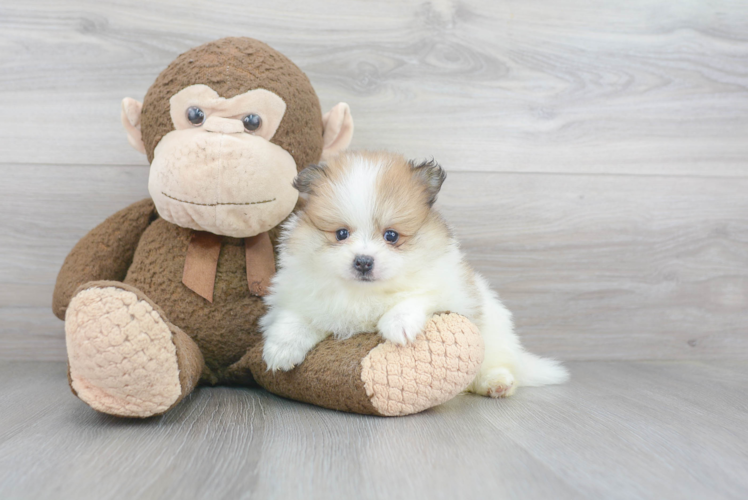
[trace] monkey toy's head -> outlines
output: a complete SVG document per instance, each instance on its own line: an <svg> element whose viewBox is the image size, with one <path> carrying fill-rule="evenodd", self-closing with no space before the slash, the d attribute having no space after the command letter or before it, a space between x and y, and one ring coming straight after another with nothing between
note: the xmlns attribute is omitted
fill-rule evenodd
<svg viewBox="0 0 748 500"><path fill-rule="evenodd" d="M190 50L179 56L158 77L141 103L127 97L122 104L122 119L131 145L147 155L151 164L149 190L160 216L180 226L238 238L250 237L275 227L293 211L299 195L291 184L298 171L347 147L353 134L353 122L347 105L341 102L323 117L317 96L305 74L287 58L262 42L248 38L224 38Z"/></svg>

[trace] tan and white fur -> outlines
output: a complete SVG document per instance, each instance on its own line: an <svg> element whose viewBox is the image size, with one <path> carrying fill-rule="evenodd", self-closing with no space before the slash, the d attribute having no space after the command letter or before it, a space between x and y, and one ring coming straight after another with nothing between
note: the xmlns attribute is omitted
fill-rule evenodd
<svg viewBox="0 0 748 500"><path fill-rule="evenodd" d="M524 350L514 330L511 315L485 280L467 264L456 240L433 204L445 178L445 172L433 161L416 164L395 153L349 152L333 158L325 164L312 166L301 172L294 183L305 203L302 210L290 218L284 227L279 258L279 270L272 282L270 293L265 299L269 312L260 320L265 340L263 357L270 370L289 370L303 361L309 350L329 335L344 339L363 332L378 331L383 338L399 345L414 341L433 313L448 311L464 315L478 327L485 344L485 356L479 372L468 390L477 394L498 397L512 395L518 386L534 386L561 383L568 379L567 371L556 361L538 357Z"/></svg>

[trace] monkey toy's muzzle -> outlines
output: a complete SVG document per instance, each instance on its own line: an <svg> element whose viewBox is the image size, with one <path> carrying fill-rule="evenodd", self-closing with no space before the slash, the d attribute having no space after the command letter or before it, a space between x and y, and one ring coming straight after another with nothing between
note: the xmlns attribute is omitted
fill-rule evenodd
<svg viewBox="0 0 748 500"><path fill-rule="evenodd" d="M297 201L298 193L291 184L297 172L295 160L287 151L263 138L246 133L237 127L238 133L226 127L234 122L241 126L241 121L218 119L213 124L208 120L200 129L173 131L166 135L157 146L150 172L149 191L161 217L179 226L239 238L254 236L275 227L291 213Z"/></svg>

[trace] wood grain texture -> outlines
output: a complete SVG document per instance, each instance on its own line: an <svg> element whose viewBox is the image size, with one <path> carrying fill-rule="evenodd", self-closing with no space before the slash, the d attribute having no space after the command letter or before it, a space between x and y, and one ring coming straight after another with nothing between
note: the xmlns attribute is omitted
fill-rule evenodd
<svg viewBox="0 0 748 500"><path fill-rule="evenodd" d="M676 359L729 357L748 360L748 195L748 179L692 178L665 177L456 173L449 177L441 199L447 219L452 223L468 257L478 271L486 275L513 312L517 326L530 349L569 359Z"/></svg>
<svg viewBox="0 0 748 500"><path fill-rule="evenodd" d="M127 146L119 121L119 102L125 95L141 99L157 74L178 54L195 45L228 35L252 36L266 41L292 58L310 76L326 109L340 101L350 102L357 123L354 147L389 148L414 156L437 156L452 170L745 175L748 156L748 5L742 0L687 2L648 0L596 2L569 0L561 7L550 1L530 2L467 0L365 2L349 0L257 3L164 0L150 2L147 15L138 0L103 2L96 0L35 0L4 2L0 10L0 106L11 119L0 120L0 137L7 138L3 161L60 164L143 164L144 160Z"/></svg>
<svg viewBox="0 0 748 500"><path fill-rule="evenodd" d="M748 381L748 362L663 362L651 363L597 362L571 363L572 381L566 386L524 389L505 401L464 395L430 411L409 417L388 419L345 414L284 400L259 390L220 388L199 390L165 416L141 421L123 420L95 413L68 392L63 363L5 363L0 363L0 498L150 499L173 498L336 498L449 499L457 498L586 499L743 499L747 494L748 403L744 389Z"/></svg>
<svg viewBox="0 0 748 500"><path fill-rule="evenodd" d="M520 333L530 350L564 359L748 359L748 179L451 172L437 204L458 235L470 263L492 283L512 311ZM148 169L140 167L65 167L31 165L0 167L0 174L11 180L0 186L0 202L20 215L3 221L5 238L1 240L0 359L65 359L62 324L52 316L49 304L56 275L67 252L90 229L118 209L146 196ZM36 186L39 191L20 194L25 186Z"/></svg>

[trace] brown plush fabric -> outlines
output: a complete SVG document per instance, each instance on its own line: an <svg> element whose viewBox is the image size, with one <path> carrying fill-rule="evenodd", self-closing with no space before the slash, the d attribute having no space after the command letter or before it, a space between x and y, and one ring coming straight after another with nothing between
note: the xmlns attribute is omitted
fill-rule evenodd
<svg viewBox="0 0 748 500"><path fill-rule="evenodd" d="M122 281L125 277L142 233L157 216L153 202L148 198L130 206L112 215L78 242L67 256L59 273L53 295L53 312L60 319L64 319L67 307L76 289L83 284L91 281L104 280Z"/></svg>
<svg viewBox="0 0 748 500"><path fill-rule="evenodd" d="M172 325L173 341L176 347L180 384L182 388L182 395L174 404L175 407L186 395L190 394L199 382L204 368L204 359L197 344L178 327Z"/></svg>
<svg viewBox="0 0 748 500"><path fill-rule="evenodd" d="M223 236L216 273L213 302L209 302L182 284L183 267L188 245L193 232L158 218L144 232L124 282L139 289L164 311L166 319L179 327L196 342L204 356L206 367L203 376L203 383L216 384L223 382L225 369L240 359L248 349L261 339L256 322L265 310L261 298L250 295L246 275L244 240Z"/></svg>
<svg viewBox="0 0 748 500"><path fill-rule="evenodd" d="M299 366L288 372L269 372L262 358L262 344L258 344L245 355L242 360L230 369L238 377L244 370L253 373L255 381L270 392L288 398L332 409L363 414L380 415L368 397L362 379L362 361L373 348L383 342L379 335L371 333L357 335L349 339L340 341L329 337L316 346Z"/></svg>
<svg viewBox="0 0 748 500"><path fill-rule="evenodd" d="M229 98L257 88L263 88L276 94L284 100L287 106L286 112L281 124L271 142L280 146L292 155L299 170L319 160L322 152L322 116L318 98L306 75L289 59L262 42L247 37L230 37L207 43L181 54L161 73L150 88L144 99L141 120L141 129L149 162L153 161L154 149L164 136L173 129L169 111L169 99L180 90L194 84L207 84L222 97Z"/></svg>

